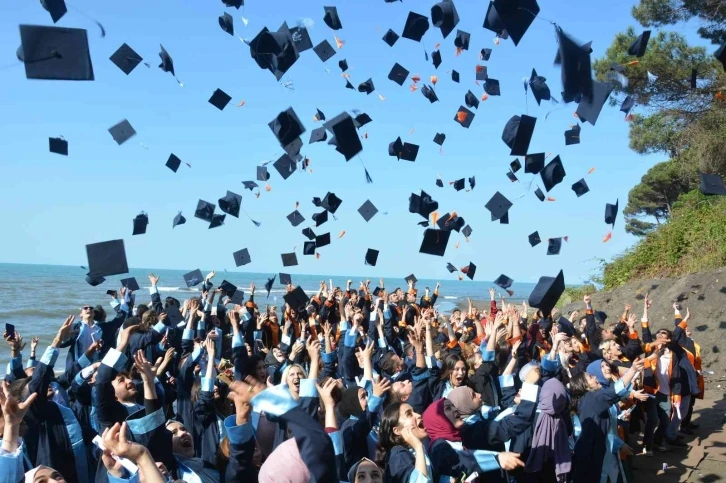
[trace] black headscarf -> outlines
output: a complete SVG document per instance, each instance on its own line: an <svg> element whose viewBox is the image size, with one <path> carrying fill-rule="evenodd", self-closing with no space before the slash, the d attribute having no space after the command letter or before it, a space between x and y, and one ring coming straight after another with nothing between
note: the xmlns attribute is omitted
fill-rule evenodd
<svg viewBox="0 0 726 483"><path fill-rule="evenodd" d="M364 390L363 388L356 386L348 388L344 391L340 402L338 405L338 411L343 419L347 419L351 416L361 419L365 416L365 412L361 407L360 401L358 395L360 390Z"/></svg>

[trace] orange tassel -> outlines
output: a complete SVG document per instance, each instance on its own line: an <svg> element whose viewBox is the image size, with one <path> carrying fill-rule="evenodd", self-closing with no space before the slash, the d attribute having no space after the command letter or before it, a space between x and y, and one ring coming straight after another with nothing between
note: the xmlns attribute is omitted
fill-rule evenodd
<svg viewBox="0 0 726 483"><path fill-rule="evenodd" d="M635 60L631 61L625 64L627 66L633 65L637 65L639 64L639 60Z"/></svg>
<svg viewBox="0 0 726 483"><path fill-rule="evenodd" d="M368 134L366 131L363 136L365 138L363 139L368 139Z"/></svg>
<svg viewBox="0 0 726 483"><path fill-rule="evenodd" d="M247 103L245 102L247 101L243 100L236 106L238 107L242 107Z"/></svg>
<svg viewBox="0 0 726 483"><path fill-rule="evenodd" d="M434 50L438 50L441 44L440 43L436 43L438 44L435 44Z"/></svg>
<svg viewBox="0 0 726 483"><path fill-rule="evenodd" d="M411 77L411 79L414 83L418 83L420 80L420 76L417 74L415 74L415 75Z"/></svg>
<svg viewBox="0 0 726 483"><path fill-rule="evenodd" d="M271 186L268 184L266 184L265 189L268 192L272 191L271 190Z"/></svg>
<svg viewBox="0 0 726 483"><path fill-rule="evenodd" d="M316 252L315 257L317 259L321 258L320 257L320 254Z"/></svg>
<svg viewBox="0 0 726 483"><path fill-rule="evenodd" d="M485 101L488 100L489 97L487 93L483 93L481 97L481 101Z"/></svg>
<svg viewBox="0 0 726 483"><path fill-rule="evenodd" d="M603 243L605 243L609 241L612 237L612 232L608 232L603 239Z"/></svg>
<svg viewBox="0 0 726 483"><path fill-rule="evenodd" d="M461 243L457 241L455 245L455 249L458 249L460 244Z"/></svg>
<svg viewBox="0 0 726 483"><path fill-rule="evenodd" d="M337 37L338 36L334 36L337 49L339 49L339 50L344 46L345 42Z"/></svg>
<svg viewBox="0 0 726 483"><path fill-rule="evenodd" d="M556 201L556 199L552 197L547 197L546 201L552 202Z"/></svg>
<svg viewBox="0 0 726 483"><path fill-rule="evenodd" d="M350 74L348 73L343 73L340 75L344 78L348 79L350 78Z"/></svg>
<svg viewBox="0 0 726 483"><path fill-rule="evenodd" d="M455 55L456 57L460 56L463 51L463 49L458 47L456 49Z"/></svg>
<svg viewBox="0 0 726 483"><path fill-rule="evenodd" d="M438 77L436 75L432 75L430 79L431 83L435 86L436 85L438 81Z"/></svg>
<svg viewBox="0 0 726 483"><path fill-rule="evenodd" d="M568 242L569 240L569 236L564 236L563 238L565 242Z"/></svg>
<svg viewBox="0 0 726 483"><path fill-rule="evenodd" d="M459 111L458 113L457 111L457 120L462 123L465 122L468 116L468 113L463 111Z"/></svg>
<svg viewBox="0 0 726 483"><path fill-rule="evenodd" d="M343 237L346 233L344 229L343 231L341 231L338 237L339 239Z"/></svg>
<svg viewBox="0 0 726 483"><path fill-rule="evenodd" d="M499 45L500 41L499 37L495 37L494 39L494 43L495 45Z"/></svg>
<svg viewBox="0 0 726 483"><path fill-rule="evenodd" d="M594 167L592 167L588 172L587 175L588 173L588 175L592 173L597 169Z"/></svg>
<svg viewBox="0 0 726 483"><path fill-rule="evenodd" d="M431 224L435 226L437 223L439 216L438 212L436 211L434 211L431 215Z"/></svg>
<svg viewBox="0 0 726 483"><path fill-rule="evenodd" d="M385 101L386 99L383 95L379 94L378 95L378 96L381 101Z"/></svg>

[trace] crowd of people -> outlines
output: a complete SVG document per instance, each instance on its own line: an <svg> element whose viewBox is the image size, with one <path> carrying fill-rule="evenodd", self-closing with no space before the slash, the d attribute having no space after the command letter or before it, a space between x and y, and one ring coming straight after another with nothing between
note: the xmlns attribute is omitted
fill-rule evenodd
<svg viewBox="0 0 726 483"><path fill-rule="evenodd" d="M440 288L419 293L414 284L388 291L382 279L374 291L368 282L337 289L323 282L311 298L299 287L287 286L284 307L265 306L252 284L243 305L233 305L223 288L214 287L212 271L203 282L201 296L182 301L158 294L158 277L150 275L150 304L126 288L110 292L112 312L90 304L82 308L78 319L69 315L39 358L37 336L30 340L30 356L24 364L22 327L4 335L12 357L0 392L2 447L0 451L0 483L91 482L289 482L412 483L461 482L624 483L632 481L631 456L685 447L682 437L697 428L691 421L695 399L703 396L699 349L676 303L673 327L650 328L648 313L652 301L644 297L641 319L628 304L619 319L611 322L585 298L583 310L563 316L508 303L492 290L488 312L473 307L443 317L435 307ZM65 368L55 366L61 352L67 352Z"/></svg>

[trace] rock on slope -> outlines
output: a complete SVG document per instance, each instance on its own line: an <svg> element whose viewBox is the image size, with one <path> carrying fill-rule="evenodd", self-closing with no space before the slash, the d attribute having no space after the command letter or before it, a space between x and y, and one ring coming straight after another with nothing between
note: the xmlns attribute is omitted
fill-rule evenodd
<svg viewBox="0 0 726 483"><path fill-rule="evenodd" d="M726 371L726 267L712 271L694 274L674 279L654 279L628 283L611 291L592 294L593 306L595 310L604 311L608 316L607 322L616 322L623 311L625 303L630 303L639 319L642 314L644 294L648 293L653 302L649 315L651 329L665 328L672 329L674 324L672 304L677 301L681 304L683 316L687 306L692 314L689 323L695 341L701 346L704 368L715 372L714 377L723 377ZM583 311L583 301L573 301L563 307L562 312L568 314L575 310Z"/></svg>

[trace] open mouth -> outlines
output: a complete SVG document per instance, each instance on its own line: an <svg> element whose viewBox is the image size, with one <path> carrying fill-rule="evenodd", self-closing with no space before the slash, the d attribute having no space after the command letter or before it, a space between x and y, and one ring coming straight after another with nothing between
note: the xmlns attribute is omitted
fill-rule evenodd
<svg viewBox="0 0 726 483"><path fill-rule="evenodd" d="M192 440L190 436L186 435L183 437L182 438L181 443L182 447L187 448L191 448L192 446Z"/></svg>

